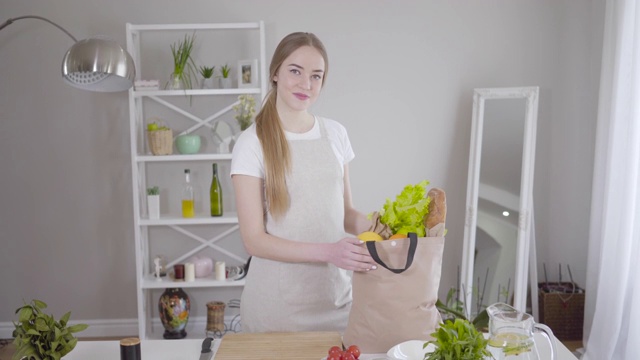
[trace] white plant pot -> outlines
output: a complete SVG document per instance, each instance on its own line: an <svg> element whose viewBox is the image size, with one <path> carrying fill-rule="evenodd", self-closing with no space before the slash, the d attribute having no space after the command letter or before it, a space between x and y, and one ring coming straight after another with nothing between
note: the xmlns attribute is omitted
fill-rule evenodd
<svg viewBox="0 0 640 360"><path fill-rule="evenodd" d="M204 89L213 89L214 87L214 85L213 78L203 78L201 84L201 88Z"/></svg>
<svg viewBox="0 0 640 360"><path fill-rule="evenodd" d="M159 219L160 217L160 195L148 195L147 198L147 208L148 206L149 219Z"/></svg>
<svg viewBox="0 0 640 360"><path fill-rule="evenodd" d="M230 89L232 86L232 82L231 78L220 78L220 88L225 89Z"/></svg>

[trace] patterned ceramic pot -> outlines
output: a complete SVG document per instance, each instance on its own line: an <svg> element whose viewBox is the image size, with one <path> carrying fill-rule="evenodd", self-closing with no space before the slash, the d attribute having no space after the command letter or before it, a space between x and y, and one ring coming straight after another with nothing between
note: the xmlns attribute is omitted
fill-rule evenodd
<svg viewBox="0 0 640 360"><path fill-rule="evenodd" d="M183 339L187 334L185 329L189 318L190 304L190 300L187 294L180 288L167 288L160 297L158 307L159 305L159 312L162 323L165 329L163 336L166 339Z"/></svg>

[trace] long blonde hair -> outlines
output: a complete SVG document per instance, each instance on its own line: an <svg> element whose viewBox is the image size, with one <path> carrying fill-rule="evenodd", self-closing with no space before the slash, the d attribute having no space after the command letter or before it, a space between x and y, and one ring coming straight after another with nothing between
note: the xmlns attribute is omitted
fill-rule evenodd
<svg viewBox="0 0 640 360"><path fill-rule="evenodd" d="M324 60L325 66L323 80L323 86L328 72L328 57L324 46L317 36L311 33L301 32L296 32L288 35L281 40L274 52L269 70L269 78L271 82L271 88L260 111L255 118L257 136L261 143L264 160L266 197L268 209L274 218L281 218L289 208L290 199L286 184L286 175L291 171L291 158L288 143L276 108L277 88L277 83L274 78L285 59L302 46L311 46L320 52Z"/></svg>

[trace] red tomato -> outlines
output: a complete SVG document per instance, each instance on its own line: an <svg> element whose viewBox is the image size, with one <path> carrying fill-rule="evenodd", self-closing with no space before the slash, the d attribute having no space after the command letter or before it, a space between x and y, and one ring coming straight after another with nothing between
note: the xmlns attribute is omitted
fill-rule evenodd
<svg viewBox="0 0 640 360"><path fill-rule="evenodd" d="M361 352L358 346L356 345L351 345L347 350L347 352L351 353L354 357L355 359L359 359Z"/></svg>
<svg viewBox="0 0 640 360"><path fill-rule="evenodd" d="M334 354L342 355L342 349L340 347L336 346L333 346L329 349L328 353L329 355Z"/></svg>
<svg viewBox="0 0 640 360"><path fill-rule="evenodd" d="M356 358L352 353L348 351L343 351L341 359L344 360L356 360Z"/></svg>
<svg viewBox="0 0 640 360"><path fill-rule="evenodd" d="M342 360L342 357L340 353L332 353L327 356L326 360Z"/></svg>

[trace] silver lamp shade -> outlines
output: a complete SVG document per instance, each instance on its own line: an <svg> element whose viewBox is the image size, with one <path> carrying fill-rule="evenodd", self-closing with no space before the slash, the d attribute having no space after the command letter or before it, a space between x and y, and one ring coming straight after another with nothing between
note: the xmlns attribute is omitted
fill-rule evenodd
<svg viewBox="0 0 640 360"><path fill-rule="evenodd" d="M77 41L65 54L62 65L62 74L65 81L71 86L85 90L101 92L114 92L127 90L133 85L135 77L135 67L132 57L116 42L107 38L98 37Z"/></svg>

